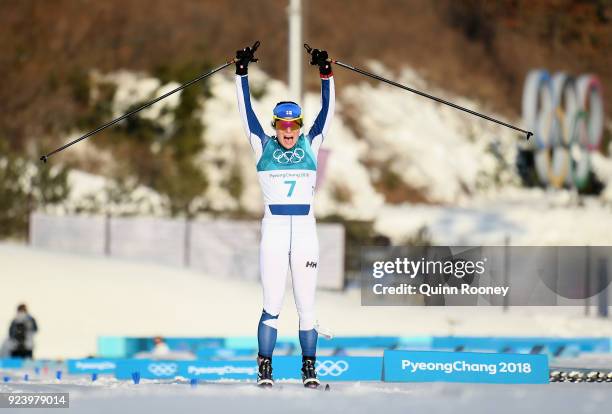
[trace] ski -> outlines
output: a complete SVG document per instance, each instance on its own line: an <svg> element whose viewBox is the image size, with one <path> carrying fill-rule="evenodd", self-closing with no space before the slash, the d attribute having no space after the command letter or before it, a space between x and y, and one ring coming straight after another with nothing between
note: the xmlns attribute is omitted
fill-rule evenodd
<svg viewBox="0 0 612 414"><path fill-rule="evenodd" d="M275 389L282 390L286 388L289 389L293 389L292 385L299 385L299 388L302 388L314 391L327 392L331 391L331 387L330 384L321 385L317 387L308 387L301 384L284 383L284 384L275 383L266 386L258 385L260 384L255 384L258 388L265 389Z"/></svg>

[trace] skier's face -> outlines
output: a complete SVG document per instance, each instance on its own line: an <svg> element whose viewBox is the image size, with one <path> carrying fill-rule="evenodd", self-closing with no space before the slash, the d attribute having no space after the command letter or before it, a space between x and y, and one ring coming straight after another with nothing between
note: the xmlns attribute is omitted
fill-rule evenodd
<svg viewBox="0 0 612 414"><path fill-rule="evenodd" d="M300 133L300 129L295 129L295 127L287 126L283 128L279 128L281 127L277 125L276 132L277 139L281 146L287 149L291 149L297 142Z"/></svg>

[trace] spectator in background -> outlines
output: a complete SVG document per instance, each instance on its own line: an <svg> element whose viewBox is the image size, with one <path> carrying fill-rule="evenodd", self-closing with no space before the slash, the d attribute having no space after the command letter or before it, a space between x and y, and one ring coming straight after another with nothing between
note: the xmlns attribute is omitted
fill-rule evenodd
<svg viewBox="0 0 612 414"><path fill-rule="evenodd" d="M33 338L38 329L35 319L28 313L26 304L20 304L17 308L17 313L9 328L10 353L11 357L18 358L33 358L33 351L34 345Z"/></svg>
<svg viewBox="0 0 612 414"><path fill-rule="evenodd" d="M165 339L161 336L157 336L153 338L153 346L150 350L136 353L133 358L142 359L169 360L191 360L195 359L195 355L188 350L174 350L170 348Z"/></svg>
<svg viewBox="0 0 612 414"><path fill-rule="evenodd" d="M158 336L154 338L154 346L152 350L151 349L151 354L156 358L164 357L169 355L171 352L169 347L161 336Z"/></svg>

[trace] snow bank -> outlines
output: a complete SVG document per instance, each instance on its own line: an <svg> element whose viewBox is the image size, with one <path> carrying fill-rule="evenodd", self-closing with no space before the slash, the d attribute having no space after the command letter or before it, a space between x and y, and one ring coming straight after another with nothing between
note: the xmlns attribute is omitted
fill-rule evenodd
<svg viewBox="0 0 612 414"><path fill-rule="evenodd" d="M399 176L404 183L424 194L429 201L436 203L452 203L462 200L480 189L511 182L513 175L508 165L513 164L515 134L501 127L460 111L382 83L375 84L359 83L345 88L342 93L343 101L350 104L360 132L368 145L367 159L375 164L389 169ZM413 71L406 69L397 76L398 82L429 91L422 79ZM448 99L468 108L480 109L476 103L457 97L448 97ZM502 163L490 152L493 145L500 147L499 151L503 156ZM376 72L386 72L374 63L372 70ZM441 96L449 95L434 89L431 93ZM502 118L496 113L491 116Z"/></svg>
<svg viewBox="0 0 612 414"><path fill-rule="evenodd" d="M315 213L320 217L336 215L348 220L373 220L378 231L398 242L411 238L424 228L437 243L501 243L508 235L512 243L535 244L609 244L612 239L608 218L612 201L612 159L593 153L593 168L606 187L601 197L584 197L582 201L569 191L549 192L537 189L521 189L514 167L518 137L515 132L471 115L382 83L371 84L366 81L337 88L337 109L329 135L322 148L329 152L322 182L315 198ZM262 215L262 201L252 151L244 133L237 107L233 74L227 71L208 79L212 97L204 99L200 116L205 128L203 135L205 147L199 158L210 184L199 201L207 210L220 213L243 211L252 216ZM112 82L118 86L112 111L118 115L136 102L151 98L173 88L175 84L160 85L160 81L142 74L122 71L105 75L97 75L97 82ZM286 84L269 77L255 66L249 72L254 109L267 133L274 134L268 122L275 103L288 97ZM108 202L110 192L104 179L76 172L70 178L74 190L70 200L71 211L87 209L91 204ZM163 198L150 189L134 186L132 194L113 203L111 211L127 214L163 214ZM436 90L409 68L395 74L373 61L369 69L400 82L451 100L469 108L491 113L477 103ZM428 204L415 204L400 200L400 204L386 203L379 183L386 173L393 173L408 194ZM320 93L305 93L303 104L306 127L310 125L320 107ZM169 122L161 110L175 107L179 98L178 93L143 112L142 116ZM87 142L78 148L87 156ZM338 68L335 76L341 80L343 72ZM492 113L494 117L504 120L502 116Z"/></svg>
<svg viewBox="0 0 612 414"><path fill-rule="evenodd" d="M0 261L2 265L0 313L0 327L7 327L19 302L26 302L39 323L40 331L36 339L38 357L77 357L95 354L98 335L166 336L254 336L261 311L262 295L259 283L230 278L220 275L208 275L186 270L103 258L54 253L3 243L0 247ZM468 307L451 308L399 307L365 307L360 304L360 290L349 290L345 292L322 291L317 293L317 313L321 326L339 335L521 335L544 336L612 336L612 325L607 320L585 317L583 308L514 308L505 313L500 308L476 309ZM279 336L297 335L298 319L291 293L288 289L279 321Z"/></svg>
<svg viewBox="0 0 612 414"><path fill-rule="evenodd" d="M443 245L504 245L507 237L511 245L612 245L612 209L593 197L588 197L580 201L569 191L547 191L540 189L528 189L508 187L493 194L476 196L455 206L439 206L412 204L407 204L396 206L385 206L375 220L375 229L381 233L389 236L394 243L402 243L408 235L416 235L420 229L425 228L432 243Z"/></svg>

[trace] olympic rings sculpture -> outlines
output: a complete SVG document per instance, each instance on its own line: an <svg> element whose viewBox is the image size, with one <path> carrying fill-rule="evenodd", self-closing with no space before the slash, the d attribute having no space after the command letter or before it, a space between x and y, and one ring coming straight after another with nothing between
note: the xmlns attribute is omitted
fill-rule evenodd
<svg viewBox="0 0 612 414"><path fill-rule="evenodd" d="M601 83L597 77L589 74L575 77L560 71L551 76L546 70L537 69L529 72L524 85L522 101L522 115L526 128L534 132L534 157L536 173L541 184L558 188L565 186L573 186L579 190L588 186L591 167L591 153L600 149L605 119Z"/></svg>

